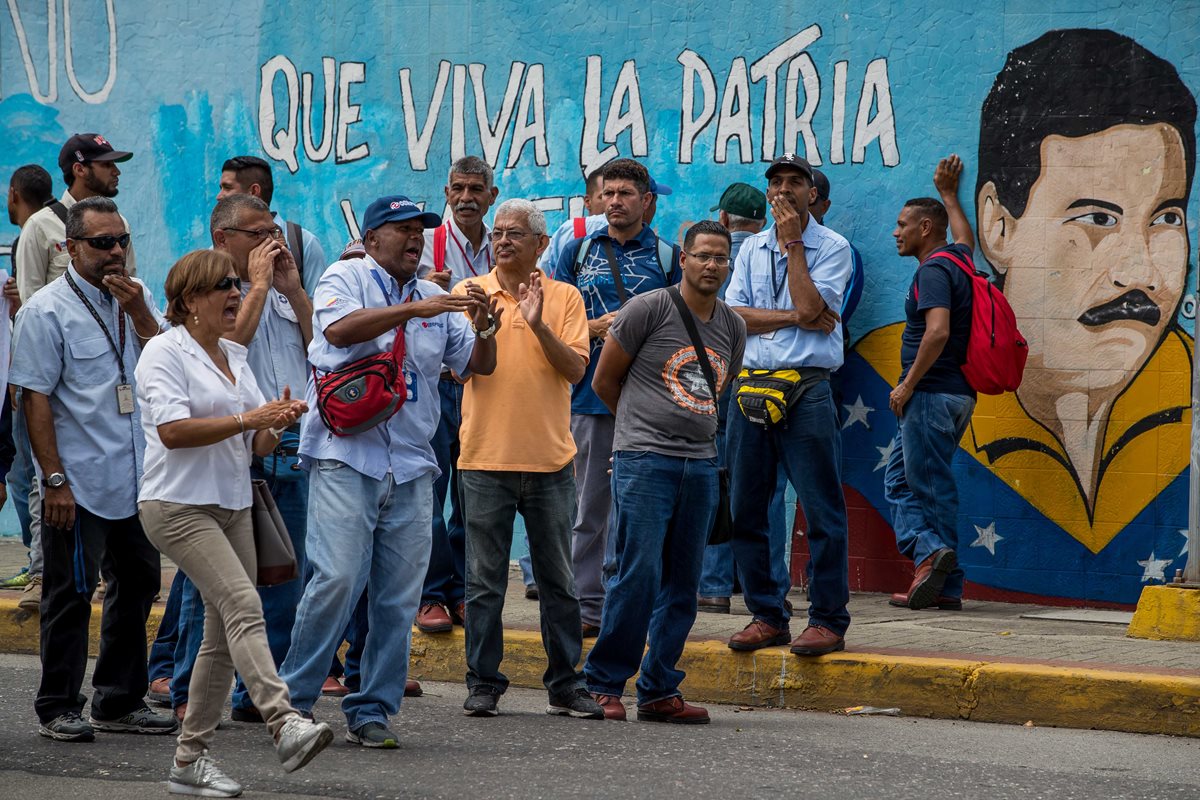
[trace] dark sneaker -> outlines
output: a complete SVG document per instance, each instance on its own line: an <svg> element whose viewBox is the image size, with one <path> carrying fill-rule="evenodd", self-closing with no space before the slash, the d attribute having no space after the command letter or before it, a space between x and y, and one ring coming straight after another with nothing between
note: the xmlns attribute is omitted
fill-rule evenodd
<svg viewBox="0 0 1200 800"><path fill-rule="evenodd" d="M398 748L398 737L384 725L378 722L368 722L356 730L347 732L345 737L348 742L369 748L390 749Z"/></svg>
<svg viewBox="0 0 1200 800"><path fill-rule="evenodd" d="M73 712L68 712L48 722L40 724L38 733L43 736L59 741L74 742L91 742L95 739L93 727L78 714Z"/></svg>
<svg viewBox="0 0 1200 800"><path fill-rule="evenodd" d="M146 707L143 707L114 720L102 720L92 714L90 720L95 729L106 732L149 734L154 735L175 733L179 727L179 722L171 716L160 714Z"/></svg>
<svg viewBox="0 0 1200 800"><path fill-rule="evenodd" d="M233 721L250 723L264 723L264 719L256 707L251 706L244 708L235 707L231 709L231 718Z"/></svg>
<svg viewBox="0 0 1200 800"><path fill-rule="evenodd" d="M326 723L316 723L297 714L286 721L280 731L276 745L277 755L286 772L293 772L306 765L333 740L333 731Z"/></svg>
<svg viewBox="0 0 1200 800"><path fill-rule="evenodd" d="M604 710L592 697L590 693L584 688L580 687L571 692L561 695L551 695L546 713L552 715L568 716L589 719L604 719L605 715Z"/></svg>
<svg viewBox="0 0 1200 800"><path fill-rule="evenodd" d="M498 716L497 703L500 693L496 688L485 685L477 685L471 689L468 697L463 706L465 715L479 717Z"/></svg>
<svg viewBox="0 0 1200 800"><path fill-rule="evenodd" d="M175 794L209 797L239 797L242 793L243 787L220 770L205 751L197 760L183 767L172 766L168 783L168 793Z"/></svg>

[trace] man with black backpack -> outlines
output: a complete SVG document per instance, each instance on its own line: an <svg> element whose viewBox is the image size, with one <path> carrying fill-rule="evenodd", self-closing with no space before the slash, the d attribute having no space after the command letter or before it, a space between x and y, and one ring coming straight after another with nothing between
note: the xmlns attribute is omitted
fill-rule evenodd
<svg viewBox="0 0 1200 800"><path fill-rule="evenodd" d="M889 404L899 421L884 474L885 495L892 508L898 550L917 565L908 593L891 595L890 605L918 610L936 605L940 610L961 610L964 572L957 564L957 490L950 464L975 407L976 393L962 372L972 327L972 279L955 261L970 265L975 238L956 195L963 164L956 154L939 162L933 179L942 201L926 197L906 201L893 232L899 255L916 257L918 266L905 301L906 322L901 342L901 380L889 397ZM947 225L955 241L947 244Z"/></svg>
<svg viewBox="0 0 1200 800"><path fill-rule="evenodd" d="M577 490L577 510L572 554L584 636L595 636L599 631L605 579L616 569L612 548L606 546L611 500L609 468L614 432L614 417L592 389L592 377L609 327L628 298L679 282L679 247L660 238L643 220L648 207L655 202L650 176L645 167L630 159L617 159L605 166L603 194L608 226L567 244L559 257L552 277L577 287L584 298L591 344L588 371L573 390L571 430L578 450L574 460Z"/></svg>

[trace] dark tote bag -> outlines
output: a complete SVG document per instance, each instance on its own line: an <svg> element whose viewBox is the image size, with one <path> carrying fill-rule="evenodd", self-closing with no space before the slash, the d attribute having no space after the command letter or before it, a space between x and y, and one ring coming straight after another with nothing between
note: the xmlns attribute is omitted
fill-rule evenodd
<svg viewBox="0 0 1200 800"><path fill-rule="evenodd" d="M253 496L252 515L257 563L256 585L261 586L273 586L288 582L298 577L298 565L292 541L265 480L253 479L251 483Z"/></svg>
<svg viewBox="0 0 1200 800"><path fill-rule="evenodd" d="M717 403L718 394L714 373L706 351L693 317L676 286L666 289L681 316L690 338L699 363L710 390L714 403ZM728 543L732 538L733 527L730 503L728 468L720 467L718 471L718 502L713 526L709 533L708 544L713 545Z"/></svg>

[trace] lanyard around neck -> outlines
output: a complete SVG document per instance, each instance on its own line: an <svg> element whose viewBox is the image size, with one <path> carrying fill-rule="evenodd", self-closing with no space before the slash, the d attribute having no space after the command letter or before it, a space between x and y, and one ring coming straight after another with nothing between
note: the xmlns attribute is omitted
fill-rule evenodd
<svg viewBox="0 0 1200 800"><path fill-rule="evenodd" d="M123 309L118 309L119 329L119 347L113 338L109 329L94 307L81 290L68 271L65 275L67 283L90 313L100 327L117 357L121 384L128 384L123 358L126 339L125 315Z"/></svg>
<svg viewBox="0 0 1200 800"><path fill-rule="evenodd" d="M472 260L467 254L463 245L458 239L454 231L448 219L444 226L449 240L453 241L462 256L463 260L473 277L477 277L479 274L475 268ZM486 240L483 245L488 271L491 270L492 265L490 248L486 247Z"/></svg>

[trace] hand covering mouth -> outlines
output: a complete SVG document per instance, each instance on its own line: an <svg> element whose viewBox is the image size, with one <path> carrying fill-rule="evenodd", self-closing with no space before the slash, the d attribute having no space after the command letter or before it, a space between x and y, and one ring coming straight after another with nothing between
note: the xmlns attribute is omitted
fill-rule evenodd
<svg viewBox="0 0 1200 800"><path fill-rule="evenodd" d="M1161 312L1158 306L1140 289L1133 289L1114 299L1090 309L1077 318L1081 324L1091 327L1099 327L1116 321L1129 320L1143 322L1151 326L1157 325L1160 320Z"/></svg>

